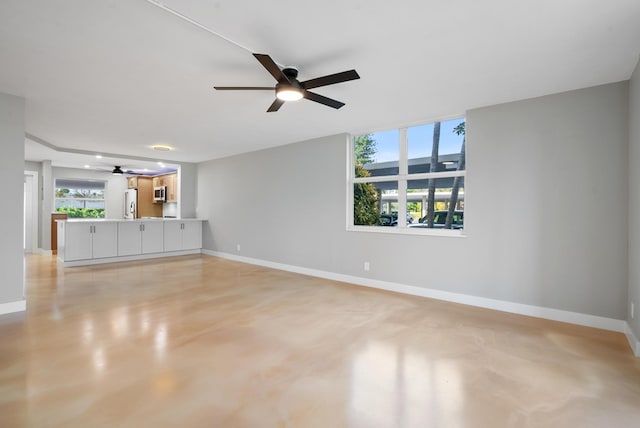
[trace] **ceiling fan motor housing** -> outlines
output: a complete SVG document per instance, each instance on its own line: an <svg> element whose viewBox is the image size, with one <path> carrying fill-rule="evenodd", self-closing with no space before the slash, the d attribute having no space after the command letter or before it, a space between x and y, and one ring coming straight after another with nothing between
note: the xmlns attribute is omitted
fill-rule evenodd
<svg viewBox="0 0 640 428"><path fill-rule="evenodd" d="M297 79L298 74L298 70L297 69L293 67L288 66L284 68L283 67L282 71L285 76L290 80L294 80Z"/></svg>

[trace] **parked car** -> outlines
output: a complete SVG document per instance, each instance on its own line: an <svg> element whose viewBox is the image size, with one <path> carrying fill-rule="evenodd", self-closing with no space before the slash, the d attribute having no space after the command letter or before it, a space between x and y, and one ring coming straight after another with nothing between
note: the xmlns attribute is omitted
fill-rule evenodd
<svg viewBox="0 0 640 428"><path fill-rule="evenodd" d="M441 229L445 227L446 220L448 211L436 211L434 214L434 221L433 228L439 228ZM454 211L451 229L463 229L463 223L464 211L459 211ZM426 216L419 219L418 223L410 224L409 227L424 228L428 228L427 220L427 216Z"/></svg>
<svg viewBox="0 0 640 428"><path fill-rule="evenodd" d="M381 214L380 217L380 225L383 226L397 226L397 213L396 215L392 214Z"/></svg>
<svg viewBox="0 0 640 428"><path fill-rule="evenodd" d="M383 226L397 226L398 222L398 216L397 212L394 212L390 214L382 213L380 216L380 224ZM406 215L406 220L407 224L413 223L414 219L408 212Z"/></svg>

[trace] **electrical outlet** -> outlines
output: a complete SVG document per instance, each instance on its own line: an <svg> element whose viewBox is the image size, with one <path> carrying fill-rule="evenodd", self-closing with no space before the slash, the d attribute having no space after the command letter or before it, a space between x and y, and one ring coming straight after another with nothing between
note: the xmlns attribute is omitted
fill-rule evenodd
<svg viewBox="0 0 640 428"><path fill-rule="evenodd" d="M370 264L367 260L367 262L364 262L364 271L369 271L370 269Z"/></svg>
<svg viewBox="0 0 640 428"><path fill-rule="evenodd" d="M241 247L240 244L237 244L237 252L240 252L241 251Z"/></svg>

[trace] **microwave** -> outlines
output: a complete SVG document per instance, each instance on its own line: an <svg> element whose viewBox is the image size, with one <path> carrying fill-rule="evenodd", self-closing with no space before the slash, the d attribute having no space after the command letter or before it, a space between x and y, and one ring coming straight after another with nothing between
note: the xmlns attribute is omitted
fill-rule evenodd
<svg viewBox="0 0 640 428"><path fill-rule="evenodd" d="M154 187L154 202L164 202L166 199L166 186L162 186L158 187Z"/></svg>

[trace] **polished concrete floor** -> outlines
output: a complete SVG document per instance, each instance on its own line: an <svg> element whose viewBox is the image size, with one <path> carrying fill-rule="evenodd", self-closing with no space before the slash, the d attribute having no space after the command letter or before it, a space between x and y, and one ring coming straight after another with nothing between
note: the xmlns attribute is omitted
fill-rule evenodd
<svg viewBox="0 0 640 428"><path fill-rule="evenodd" d="M149 261L63 269L47 256L34 255L25 257L27 312L0 316L0 427L519 427L640 427L640 359L635 358L622 334L365 288L199 255Z"/></svg>

